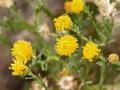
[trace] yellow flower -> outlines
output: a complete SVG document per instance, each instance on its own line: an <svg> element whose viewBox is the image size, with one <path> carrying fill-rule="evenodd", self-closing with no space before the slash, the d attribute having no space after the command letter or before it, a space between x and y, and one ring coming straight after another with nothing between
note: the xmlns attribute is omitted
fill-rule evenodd
<svg viewBox="0 0 120 90"><path fill-rule="evenodd" d="M22 61L21 63L20 60L14 60L14 63L10 65L12 66L8 68L12 70L13 70L12 75L17 76L24 76L27 71L27 66L24 65Z"/></svg>
<svg viewBox="0 0 120 90"><path fill-rule="evenodd" d="M13 0L0 0L0 7L7 7L8 8L13 5Z"/></svg>
<svg viewBox="0 0 120 90"><path fill-rule="evenodd" d="M89 61L93 61L93 58L97 56L98 56L99 52L100 54L100 48L99 50L98 45L92 42L88 42L83 48L83 55L84 59L88 59Z"/></svg>
<svg viewBox="0 0 120 90"><path fill-rule="evenodd" d="M81 13L79 12L83 11L84 7L84 3L83 0L73 0L71 6L72 4L72 9L71 7L72 11L72 12L77 13Z"/></svg>
<svg viewBox="0 0 120 90"><path fill-rule="evenodd" d="M66 12L71 12L71 8L72 2L70 1L66 1L64 5L64 8Z"/></svg>
<svg viewBox="0 0 120 90"><path fill-rule="evenodd" d="M59 39L57 41L55 45L56 52L61 56L69 56L75 52L78 47L77 39L74 37L70 35L65 35L63 36Z"/></svg>
<svg viewBox="0 0 120 90"><path fill-rule="evenodd" d="M117 62L118 60L119 62L119 56L117 54L113 53L109 55L108 59L111 64L113 64Z"/></svg>
<svg viewBox="0 0 120 90"><path fill-rule="evenodd" d="M13 55L16 60L22 60L25 65L31 58L33 54L32 46L31 46L30 42L29 42L22 40L17 40L19 41L15 42L15 44L14 44L12 49L11 50L12 55Z"/></svg>
<svg viewBox="0 0 120 90"><path fill-rule="evenodd" d="M70 30L73 24L70 17L67 15L63 15L59 17L54 19L54 23L55 29L59 32L61 32L65 30Z"/></svg>

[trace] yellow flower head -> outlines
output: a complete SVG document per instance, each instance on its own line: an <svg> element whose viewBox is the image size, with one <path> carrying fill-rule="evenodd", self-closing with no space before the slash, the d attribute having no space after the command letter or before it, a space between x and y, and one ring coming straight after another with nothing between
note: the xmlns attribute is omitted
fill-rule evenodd
<svg viewBox="0 0 120 90"><path fill-rule="evenodd" d="M111 64L113 64L119 61L119 56L117 54L113 53L109 55L108 59Z"/></svg>
<svg viewBox="0 0 120 90"><path fill-rule="evenodd" d="M73 0L72 3L72 8L71 6L72 12L77 13L81 13L79 12L83 11L84 7L84 3L83 0Z"/></svg>
<svg viewBox="0 0 120 90"><path fill-rule="evenodd" d="M87 60L92 61L94 57L98 56L99 52L100 54L100 49L98 49L98 45L92 42L88 42L83 48L83 55L84 59L89 59Z"/></svg>
<svg viewBox="0 0 120 90"><path fill-rule="evenodd" d="M26 66L21 62L19 60L15 60L13 64L10 65L12 66L8 68L12 70L13 70L12 75L17 76L24 76L27 71L27 66Z"/></svg>
<svg viewBox="0 0 120 90"><path fill-rule="evenodd" d="M77 39L74 37L70 35L65 35L63 36L59 39L57 41L55 47L57 53L61 56L69 56L75 52L78 47Z"/></svg>
<svg viewBox="0 0 120 90"><path fill-rule="evenodd" d="M59 17L54 19L54 23L55 29L59 32L61 32L65 30L70 30L73 24L70 17L67 15L63 15Z"/></svg>
<svg viewBox="0 0 120 90"><path fill-rule="evenodd" d="M72 2L70 1L66 1L64 5L64 8L66 12L71 12L71 8Z"/></svg>
<svg viewBox="0 0 120 90"><path fill-rule="evenodd" d="M19 41L15 42L15 44L14 44L12 49L11 50L12 55L13 55L16 60L23 60L23 63L26 64L31 58L33 54L32 46L31 46L30 42L29 42L22 40L17 40Z"/></svg>

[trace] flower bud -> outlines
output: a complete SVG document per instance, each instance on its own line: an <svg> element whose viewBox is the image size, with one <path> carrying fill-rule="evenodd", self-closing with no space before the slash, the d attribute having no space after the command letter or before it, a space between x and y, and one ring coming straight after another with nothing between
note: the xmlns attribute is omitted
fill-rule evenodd
<svg viewBox="0 0 120 90"><path fill-rule="evenodd" d="M108 59L111 64L113 64L117 62L118 60L119 62L119 56L117 54L113 53L109 55Z"/></svg>

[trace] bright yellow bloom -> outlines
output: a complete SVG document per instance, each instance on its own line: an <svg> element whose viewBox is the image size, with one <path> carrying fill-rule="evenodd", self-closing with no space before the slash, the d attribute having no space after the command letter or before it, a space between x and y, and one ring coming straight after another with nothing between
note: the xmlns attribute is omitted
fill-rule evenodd
<svg viewBox="0 0 120 90"><path fill-rule="evenodd" d="M15 44L14 44L12 49L11 50L12 55L13 55L16 60L22 60L25 65L31 58L33 54L32 46L31 46L30 42L29 42L22 40L17 40L19 41L15 42Z"/></svg>
<svg viewBox="0 0 120 90"><path fill-rule="evenodd" d="M77 13L81 13L79 12L83 11L84 7L84 3L83 0L73 0L72 3L72 9L71 7L72 11L72 12Z"/></svg>
<svg viewBox="0 0 120 90"><path fill-rule="evenodd" d="M63 36L57 40L55 47L57 53L61 56L69 56L75 52L78 47L78 43L77 42L78 40L74 37L70 35L65 35Z"/></svg>
<svg viewBox="0 0 120 90"><path fill-rule="evenodd" d="M21 60L15 60L13 64L10 65L12 66L8 68L11 69L13 71L12 74L12 75L17 76L24 76L27 71L27 66L26 66L21 62L19 61Z"/></svg>
<svg viewBox="0 0 120 90"><path fill-rule="evenodd" d="M100 54L100 48L99 50L98 45L92 42L88 42L83 48L83 55L84 59L86 59L90 61L93 61L93 58L97 56L98 56L99 52Z"/></svg>
<svg viewBox="0 0 120 90"><path fill-rule="evenodd" d="M55 29L59 32L61 32L65 30L70 30L73 24L70 17L67 15L63 15L59 17L54 19L54 23Z"/></svg>
<svg viewBox="0 0 120 90"><path fill-rule="evenodd" d="M8 8L13 5L14 1L13 3L13 0L0 0L0 7L7 7Z"/></svg>
<svg viewBox="0 0 120 90"><path fill-rule="evenodd" d="M113 64L119 61L119 56L117 54L113 53L109 55L108 59L111 64Z"/></svg>
<svg viewBox="0 0 120 90"><path fill-rule="evenodd" d="M71 8L72 2L70 1L66 1L64 5L64 8L66 12L71 12Z"/></svg>

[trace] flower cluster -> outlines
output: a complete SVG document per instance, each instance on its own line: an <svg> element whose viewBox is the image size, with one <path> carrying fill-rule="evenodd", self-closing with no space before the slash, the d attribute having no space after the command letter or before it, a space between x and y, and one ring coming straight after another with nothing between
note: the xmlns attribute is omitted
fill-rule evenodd
<svg viewBox="0 0 120 90"><path fill-rule="evenodd" d="M11 50L12 55L14 58L15 59L13 65L12 63L10 69L13 70L13 73L11 74L16 75L22 75L26 72L27 68L26 63L27 65L28 60L29 62L32 57L33 53L32 47L30 43L31 42L29 42L22 40L18 40L18 41L14 43L16 44L14 44L12 49Z"/></svg>
<svg viewBox="0 0 120 90"><path fill-rule="evenodd" d="M65 35L63 36L58 39L57 40L56 44L55 45L55 49L57 53L61 56L69 56L73 54L78 49L79 45L77 41L78 41L77 38L74 37L70 35ZM87 59L89 61L93 61L94 58L99 55L100 51L100 48L99 50L98 45L92 42L88 42L83 48L83 55L84 59ZM72 25L72 22L69 16L67 15L63 15L59 17L54 19L54 25L57 31L63 31L64 29L68 30L66 29L70 30ZM84 8L84 2L81 0L72 0L74 1L69 1L65 2L65 6L64 7L66 11L67 12L80 13Z"/></svg>
<svg viewBox="0 0 120 90"><path fill-rule="evenodd" d="M67 0L64 5L65 13L53 19L54 15L47 9L49 8L44 7L44 0L42 1L37 3L37 7L35 8L37 12L37 14L35 18L35 24L30 24L26 22L24 23L23 19L19 18L17 19L23 27L23 29L30 29L31 33L32 33L36 36L35 39L37 43L34 44L37 50L36 55L39 55L35 57L33 55L33 49L31 43L27 41L21 40L16 41L14 44L12 50L11 48L11 53L13 58L13 62L9 68L11 71L12 69L12 75L17 76L26 76L26 79L33 79L42 85L39 85L33 82L32 89L36 89L36 87L40 87L39 88L44 90L48 90L47 87L49 84L43 79L42 78L42 74L37 75L33 73L33 68L35 65L35 69L41 67L40 71L41 70L46 71L44 70L50 70L50 72L53 72L55 70L53 77L56 76L62 76L58 82L59 83L55 83L59 86L60 89L71 90L80 90L83 85L88 87L94 84L94 83L87 81L90 78L86 76L91 72L91 66L90 62L96 62L93 64L96 64L101 68L100 73L101 71L100 80L98 85L101 89L101 87L104 81L105 75L104 75L107 69L108 65L115 65L119 67L117 68L120 68L120 64L119 57L118 55L114 53L110 54L107 58L104 55L101 50L105 45L109 44L109 35L111 35L114 22L112 16L114 15L115 11L114 5L111 4L110 0L92 0L96 5L91 4L89 5L90 0ZM57 33L51 32L50 31L48 27L47 29L49 30L45 30L46 25L41 25L45 27L43 27L39 26L40 22L38 22L40 11L44 11L47 15L52 17L53 21L53 26ZM4 2L7 0L1 0L0 3L0 8L2 5L9 8L12 4L12 0L8 0L8 2ZM98 23L98 20L96 20L96 16L100 14L102 16L109 16L111 17L111 21L107 20L106 17L102 18L103 23ZM56 39L54 45L53 44L53 42L50 43L51 45L47 47L48 42L52 37ZM55 69L49 67L53 66L53 64L55 65L56 63ZM56 74L58 69L61 73ZM51 49L52 44L54 47L54 49L55 50ZM43 37L47 41L43 42ZM63 67L67 67L61 71L60 71ZM98 14L97 8L95 8L96 7L98 7L99 12ZM87 2L86 7L85 6L85 2ZM93 7L94 5L94 12L93 10L92 12ZM77 89L77 84L79 84L78 88ZM53 79L57 80L57 77ZM79 78L81 80L75 80ZM68 71L72 71L71 73ZM79 76L78 74L80 74L80 78ZM50 77L52 78L52 74ZM14 27L16 24L16 22L15 23ZM55 51L55 53L52 52ZM16 12L15 15L17 14ZM60 61L58 60L61 59Z"/></svg>

